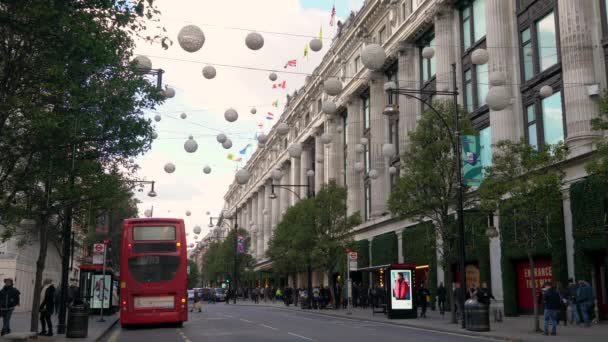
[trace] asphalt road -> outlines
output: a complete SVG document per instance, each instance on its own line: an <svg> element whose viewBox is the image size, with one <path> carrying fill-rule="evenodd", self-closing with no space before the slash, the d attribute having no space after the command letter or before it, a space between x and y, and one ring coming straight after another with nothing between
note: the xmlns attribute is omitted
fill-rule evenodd
<svg viewBox="0 0 608 342"><path fill-rule="evenodd" d="M380 323L330 317L313 313L288 311L276 308L249 306L227 305L223 304L205 305L202 313L189 313L189 321L180 328L175 326L147 326L123 330L118 324L106 337L105 342L127 341L140 342L171 341L189 342L198 341L239 342L273 341L290 342L322 341L375 342L404 341L448 341L453 342L486 340L457 334L444 333Z"/></svg>

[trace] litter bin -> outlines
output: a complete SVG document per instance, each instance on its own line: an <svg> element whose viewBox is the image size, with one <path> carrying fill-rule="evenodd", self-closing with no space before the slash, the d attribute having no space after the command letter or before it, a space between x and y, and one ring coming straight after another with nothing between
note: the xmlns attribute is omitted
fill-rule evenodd
<svg viewBox="0 0 608 342"><path fill-rule="evenodd" d="M464 308L466 329L470 331L490 331L489 314L489 306L485 304L479 302L475 299L470 299L465 302L465 310Z"/></svg>
<svg viewBox="0 0 608 342"><path fill-rule="evenodd" d="M88 324L89 318L88 307L87 303L81 300L75 300L72 305L69 306L66 333L66 337L71 338L86 338L88 334Z"/></svg>

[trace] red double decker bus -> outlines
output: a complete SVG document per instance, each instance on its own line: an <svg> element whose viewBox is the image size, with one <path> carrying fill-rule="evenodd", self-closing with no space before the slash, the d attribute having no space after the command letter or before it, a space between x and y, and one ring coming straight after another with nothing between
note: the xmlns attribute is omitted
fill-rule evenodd
<svg viewBox="0 0 608 342"><path fill-rule="evenodd" d="M120 321L123 326L138 324L161 323L176 323L181 324L187 320L187 252L185 228L183 219L161 218L133 218L124 220L121 256L120 287Z"/></svg>

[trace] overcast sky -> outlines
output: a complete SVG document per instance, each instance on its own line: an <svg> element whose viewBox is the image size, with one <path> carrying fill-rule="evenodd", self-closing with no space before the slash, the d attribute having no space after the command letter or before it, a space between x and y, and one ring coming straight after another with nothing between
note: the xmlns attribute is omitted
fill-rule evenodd
<svg viewBox="0 0 608 342"><path fill-rule="evenodd" d="M176 96L149 114L150 118L159 113L163 119L155 124L159 137L153 144L152 150L136 159L140 167L139 176L156 181L157 197L152 199L139 192L141 217L145 209L154 206L154 217L184 217L191 239L193 227L199 224L206 235L209 215L217 217L223 206L223 197L233 179L236 168L245 165L227 159L228 152L237 155L249 142L256 147L255 134L263 129L266 133L277 120L287 93L291 94L304 84L304 75L284 74L284 70L309 73L319 64L331 41L336 29L329 26L332 0L156 0L162 13L160 18L174 44L169 50L163 50L160 46L138 43L136 54L146 55L152 60L153 68L164 68L163 82L176 90ZM177 34L182 27L193 23L203 30L206 40L201 50L191 53L182 50L177 42ZM248 50L244 42L247 31L243 28L277 33L263 33L265 41L263 48L257 51ZM337 20L360 8L364 0L335 0ZM324 46L320 52L310 52L308 60L303 58L304 45L313 37L318 35L323 26ZM276 70L280 81L286 81L286 90L271 89L273 83L268 79L269 72L222 66L218 64ZM208 81L201 75L202 67L208 64L216 64L217 77ZM233 149L225 150L216 140L216 134L224 132L233 142ZM190 155L182 146L190 134L198 143L199 149ZM224 111L231 107L239 112L238 121L231 123L224 120ZM177 165L174 174L165 174L163 167L168 161ZM284 69L285 62L297 58L297 67ZM267 112L275 113L275 119L270 121L265 118ZM207 176L202 170L207 164L213 169ZM280 110L271 106L274 100L279 100ZM252 106L258 110L256 115L249 114ZM180 119L180 113L186 113L187 119ZM189 218L185 214L187 209L193 213ZM286 33L310 37L277 34Z"/></svg>

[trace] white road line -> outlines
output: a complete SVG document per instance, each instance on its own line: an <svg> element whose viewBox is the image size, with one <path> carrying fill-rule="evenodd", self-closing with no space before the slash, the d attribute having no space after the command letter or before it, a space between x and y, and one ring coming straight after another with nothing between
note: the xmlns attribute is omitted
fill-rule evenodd
<svg viewBox="0 0 608 342"><path fill-rule="evenodd" d="M300 335L290 332L288 332L288 336L289 335L303 339L311 341L315 341L317 340Z"/></svg>
<svg viewBox="0 0 608 342"><path fill-rule="evenodd" d="M240 318L241 321L248 323L254 323L251 321L246 319Z"/></svg>
<svg viewBox="0 0 608 342"><path fill-rule="evenodd" d="M274 327L269 326L264 324L260 324L260 326L271 329L276 331L278 330L280 330Z"/></svg>

